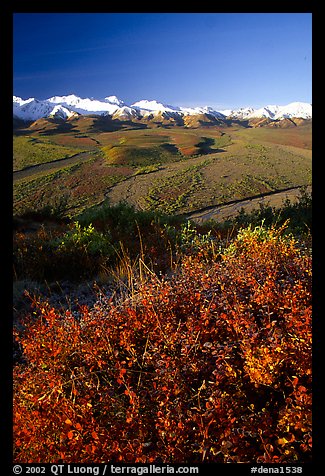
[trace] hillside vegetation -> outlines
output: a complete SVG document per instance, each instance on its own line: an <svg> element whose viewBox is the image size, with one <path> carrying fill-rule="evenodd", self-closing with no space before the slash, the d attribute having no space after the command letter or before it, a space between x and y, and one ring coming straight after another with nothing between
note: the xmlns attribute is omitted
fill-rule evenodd
<svg viewBox="0 0 325 476"><path fill-rule="evenodd" d="M54 143L48 139L41 139L31 136L20 136L14 137L13 146L13 170L15 171L23 169L30 166L44 163L65 157L71 156L83 150L79 148L74 148L62 146ZM79 147L82 144L78 143Z"/></svg>
<svg viewBox="0 0 325 476"><path fill-rule="evenodd" d="M43 120L19 131L14 139L18 153L14 175L14 232L13 236L14 310L14 461L18 463L91 463L109 462L132 463L283 463L298 464L312 461L312 388L311 349L312 344L311 165L310 127L266 130L237 127L220 128L140 127L125 123L120 126L92 116L55 129ZM232 214L217 214L221 207L236 204ZM254 208L256 197L266 198ZM28 147L40 151L31 156ZM285 191L295 192L291 201Z"/></svg>
<svg viewBox="0 0 325 476"><path fill-rule="evenodd" d="M21 222L15 236L15 275L18 283L33 284L29 292L32 308L17 313L15 326L14 413L15 462L158 462L171 463L216 462L305 462L311 459L311 309L310 197L306 194L295 204L285 203L280 212L270 207L262 208L251 215L240 214L231 224L212 223L199 227L180 219L150 212L138 212L126 204L89 210L71 224L52 219L38 229L23 231ZM51 301L57 285L71 279L76 287L84 280L96 280L96 300L91 304L74 305L67 295L65 307ZM51 294L43 293L46 285Z"/></svg>
<svg viewBox="0 0 325 476"><path fill-rule="evenodd" d="M47 128L43 123L14 131L14 214L21 215L30 208L41 211L44 206L56 208L59 202L65 201L65 216L74 217L90 207L102 203L107 199L114 205L125 199L139 210L155 210L175 214L191 213L204 207L224 204L232 200L243 200L260 194L311 185L311 124L287 129L246 128L241 125L223 126L200 126L193 128L174 126L153 127L149 124L138 129L133 123L118 121L114 128L111 123L103 118L83 117L69 122L63 130ZM36 165L32 169L20 170L28 165Z"/></svg>

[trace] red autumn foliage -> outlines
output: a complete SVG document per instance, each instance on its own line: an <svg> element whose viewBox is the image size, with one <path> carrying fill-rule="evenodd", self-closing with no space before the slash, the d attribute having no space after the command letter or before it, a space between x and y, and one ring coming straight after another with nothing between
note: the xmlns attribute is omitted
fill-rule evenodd
<svg viewBox="0 0 325 476"><path fill-rule="evenodd" d="M210 259L204 249L184 258L179 270L170 278L151 277L130 300L118 305L109 300L92 309L84 308L78 320L69 313L61 314L45 304L38 304L37 314L26 321L24 331L16 336L23 353L23 361L17 364L14 371L14 437L16 462L105 462L109 461L133 463L253 462L274 463L305 462L311 459L311 256L292 238L283 236L282 231L274 229L243 230L226 250Z"/></svg>

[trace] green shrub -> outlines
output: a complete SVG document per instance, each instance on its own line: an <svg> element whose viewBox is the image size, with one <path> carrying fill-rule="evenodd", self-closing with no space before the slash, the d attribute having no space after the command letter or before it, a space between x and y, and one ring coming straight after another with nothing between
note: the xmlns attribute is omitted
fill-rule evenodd
<svg viewBox="0 0 325 476"><path fill-rule="evenodd" d="M57 239L52 242L53 246L57 245L57 252L62 253L84 251L91 255L111 256L113 250L110 239L110 235L108 231L104 234L95 230L94 226L91 223L83 228L77 220L73 225L72 229L63 235L63 237Z"/></svg>

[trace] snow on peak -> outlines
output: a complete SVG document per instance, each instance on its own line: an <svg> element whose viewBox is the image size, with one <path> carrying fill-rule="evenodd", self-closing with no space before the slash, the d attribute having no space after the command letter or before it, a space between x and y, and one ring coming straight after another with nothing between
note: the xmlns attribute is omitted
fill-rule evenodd
<svg viewBox="0 0 325 476"><path fill-rule="evenodd" d="M180 108L163 104L155 100L144 100L146 99L135 102L130 106L138 109L153 112L179 112Z"/></svg>
<svg viewBox="0 0 325 476"><path fill-rule="evenodd" d="M15 96L13 96L13 103L17 105L21 106L28 103L32 101L35 101L35 98L29 98L26 100L23 99L19 97Z"/></svg>
<svg viewBox="0 0 325 476"><path fill-rule="evenodd" d="M66 102L67 103L73 104L77 104L80 102L81 98L80 98L74 94L68 94L70 95L62 96L55 96L48 99L49 102L57 103L57 104Z"/></svg>
<svg viewBox="0 0 325 476"><path fill-rule="evenodd" d="M46 101L39 101L36 99L32 98L26 101L22 100L22 102L14 102L13 109L13 114L14 116L24 120L36 120L42 117L48 117L51 112L53 108L53 105Z"/></svg>
<svg viewBox="0 0 325 476"><path fill-rule="evenodd" d="M64 119L70 119L70 118L78 116L78 113L75 112L70 110L67 108L59 104L58 104L56 105L55 105L51 112L50 111L49 117L52 117Z"/></svg>
<svg viewBox="0 0 325 476"><path fill-rule="evenodd" d="M196 107L180 107L180 111L185 115L186 115L208 114L213 116L216 118L224 119L226 116L221 112L217 111L213 108L209 106L205 106L203 107L200 106Z"/></svg>
<svg viewBox="0 0 325 476"><path fill-rule="evenodd" d="M126 120L139 117L140 115L139 111L137 109L129 107L130 106L122 106L115 111L113 115L112 114L113 119Z"/></svg>
<svg viewBox="0 0 325 476"><path fill-rule="evenodd" d="M124 104L125 103L114 95L110 95L112 96L105 97L105 101L106 101L111 104L114 104L120 107L122 107Z"/></svg>
<svg viewBox="0 0 325 476"><path fill-rule="evenodd" d="M266 106L261 108L254 110L246 116L247 119L254 118L268 118L272 119L278 111L279 106Z"/></svg>
<svg viewBox="0 0 325 476"><path fill-rule="evenodd" d="M63 105L63 106L67 107L80 114L101 114L106 113L113 114L119 106L115 103L108 102L90 98L81 98L73 94L66 96L55 96L48 99L49 102Z"/></svg>
<svg viewBox="0 0 325 476"><path fill-rule="evenodd" d="M228 113L228 117L235 119L245 119L249 116L254 112L254 109L250 107L242 107L242 108L231 110L229 114Z"/></svg>
<svg viewBox="0 0 325 476"><path fill-rule="evenodd" d="M274 105L269 105L256 109L249 107L232 110L228 110L220 111L226 116L235 119L267 118L273 120L280 120L286 118L290 118L297 117L305 119L309 119L312 118L312 105L308 103L298 102L294 102L284 106Z"/></svg>
<svg viewBox="0 0 325 476"><path fill-rule="evenodd" d="M308 119L312 118L312 105L309 103L297 102L293 102L285 106L278 106L278 110L274 116L274 119L291 118L297 117L305 119Z"/></svg>

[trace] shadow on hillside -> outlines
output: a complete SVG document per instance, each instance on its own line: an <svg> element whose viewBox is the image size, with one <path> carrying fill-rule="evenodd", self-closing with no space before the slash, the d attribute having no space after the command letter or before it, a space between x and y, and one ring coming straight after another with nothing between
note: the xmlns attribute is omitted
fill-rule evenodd
<svg viewBox="0 0 325 476"><path fill-rule="evenodd" d="M252 126L250 125L248 120L230 119L232 120L227 120L229 126L234 125L234 124L245 128L252 128Z"/></svg>
<svg viewBox="0 0 325 476"><path fill-rule="evenodd" d="M65 122L58 124L56 128L37 131L42 136L44 135L49 136L58 134L63 133L67 133L72 132L77 133L81 132L75 127L76 126L69 123Z"/></svg>
<svg viewBox="0 0 325 476"><path fill-rule="evenodd" d="M97 116L94 121L90 128L90 131L99 133L102 132L113 132L118 131L122 129L146 129L148 125L141 123L137 123L130 120L123 121L106 116Z"/></svg>
<svg viewBox="0 0 325 476"><path fill-rule="evenodd" d="M178 147L177 149L176 145L168 143L163 143L165 144L161 144L160 147L161 148L166 151L170 153L170 154L177 155L179 152Z"/></svg>
<svg viewBox="0 0 325 476"><path fill-rule="evenodd" d="M13 134L16 136L18 136L30 134L30 131L28 130L29 126L34 122L32 121L24 121L17 118L14 118L13 121Z"/></svg>
<svg viewBox="0 0 325 476"><path fill-rule="evenodd" d="M215 140L213 138L203 137L202 136L202 141L196 144L196 146L198 149L200 154L206 155L209 154L214 153L225 152L225 149L219 148L212 148L215 144Z"/></svg>

